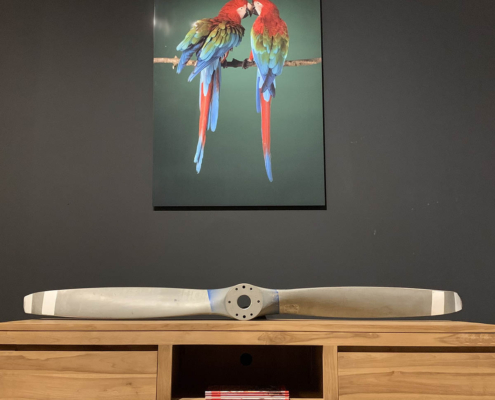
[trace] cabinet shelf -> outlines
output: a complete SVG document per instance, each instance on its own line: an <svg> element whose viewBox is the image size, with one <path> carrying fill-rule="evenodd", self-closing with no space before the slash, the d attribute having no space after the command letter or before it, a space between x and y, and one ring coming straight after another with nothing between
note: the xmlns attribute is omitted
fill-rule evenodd
<svg viewBox="0 0 495 400"><path fill-rule="evenodd" d="M212 386L250 387L283 386L290 392L291 398L310 399L323 399L322 346L261 346L183 345L173 347L172 398L177 399L195 399L204 398L205 391Z"/></svg>

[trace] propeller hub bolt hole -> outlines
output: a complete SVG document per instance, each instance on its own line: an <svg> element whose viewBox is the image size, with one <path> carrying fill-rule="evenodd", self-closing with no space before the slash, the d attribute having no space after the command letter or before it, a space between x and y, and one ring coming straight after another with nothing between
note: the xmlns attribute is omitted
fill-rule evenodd
<svg viewBox="0 0 495 400"><path fill-rule="evenodd" d="M249 308L251 304L251 300L249 296L243 295L237 299L237 303L238 305L241 309L245 309Z"/></svg>

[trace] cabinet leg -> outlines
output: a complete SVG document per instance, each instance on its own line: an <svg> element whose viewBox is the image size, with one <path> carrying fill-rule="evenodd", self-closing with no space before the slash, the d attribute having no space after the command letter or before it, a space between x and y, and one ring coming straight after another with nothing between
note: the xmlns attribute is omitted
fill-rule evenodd
<svg viewBox="0 0 495 400"><path fill-rule="evenodd" d="M157 400L172 400L172 380L173 358L173 345L159 345L158 348L158 359L157 382Z"/></svg>
<svg viewBox="0 0 495 400"><path fill-rule="evenodd" d="M337 346L323 346L323 396L324 400L338 400L339 398L338 364L338 350Z"/></svg>

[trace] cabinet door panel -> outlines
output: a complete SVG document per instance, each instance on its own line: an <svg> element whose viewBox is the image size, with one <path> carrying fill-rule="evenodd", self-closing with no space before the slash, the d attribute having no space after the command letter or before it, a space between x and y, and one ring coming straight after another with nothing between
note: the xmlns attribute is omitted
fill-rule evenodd
<svg viewBox="0 0 495 400"><path fill-rule="evenodd" d="M18 400L22 399L37 400L45 399L56 400L95 400L104 399L135 400L155 400L156 394L157 354L153 352L130 351L126 352L114 351L105 352L35 351L0 351L0 399Z"/></svg>
<svg viewBox="0 0 495 400"><path fill-rule="evenodd" d="M338 365L339 375L339 397L344 400L446 400L450 399L461 400L495 400L495 353L459 353L453 354L441 353L339 353Z"/></svg>

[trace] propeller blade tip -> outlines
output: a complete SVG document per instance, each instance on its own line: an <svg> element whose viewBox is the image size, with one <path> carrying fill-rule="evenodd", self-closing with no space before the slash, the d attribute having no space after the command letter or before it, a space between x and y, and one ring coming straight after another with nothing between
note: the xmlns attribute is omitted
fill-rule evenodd
<svg viewBox="0 0 495 400"><path fill-rule="evenodd" d="M24 311L26 314L30 314L32 313L33 299L33 295L31 294L24 297Z"/></svg>
<svg viewBox="0 0 495 400"><path fill-rule="evenodd" d="M458 312L462 310L463 308L463 306L461 298L458 293L454 293L455 301L455 312Z"/></svg>

